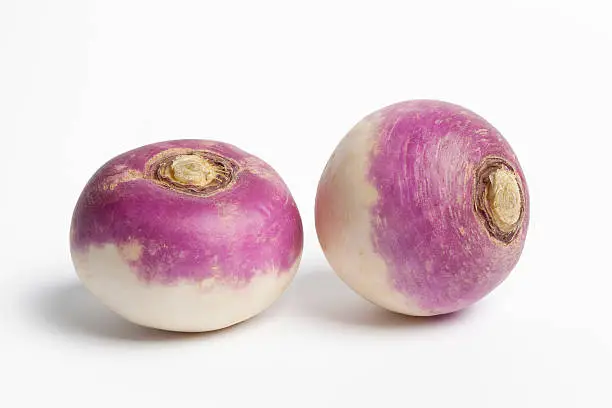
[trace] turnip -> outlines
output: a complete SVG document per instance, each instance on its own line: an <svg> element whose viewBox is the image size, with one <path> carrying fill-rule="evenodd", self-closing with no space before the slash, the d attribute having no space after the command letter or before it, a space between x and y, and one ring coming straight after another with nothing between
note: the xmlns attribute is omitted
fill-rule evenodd
<svg viewBox="0 0 612 408"><path fill-rule="evenodd" d="M264 310L278 298L291 281L297 269L302 251L303 233L300 215L289 190L277 173L265 162L229 144L200 140L176 140L144 146L115 157L100 168L87 183L75 207L70 233L72 258L78 275L85 286L108 307L132 322L145 326L174 331L196 332L220 329L248 319Z"/></svg>
<svg viewBox="0 0 612 408"><path fill-rule="evenodd" d="M433 100L414 100L388 106L364 118L343 138L329 160L319 183L316 201L316 228L320 243L329 262L340 278L364 298L387 309L404 314L424 316L450 313L466 307L481 299L505 279L518 261L524 245L529 219L529 198L525 178L514 152L499 132L480 116L457 105Z"/></svg>

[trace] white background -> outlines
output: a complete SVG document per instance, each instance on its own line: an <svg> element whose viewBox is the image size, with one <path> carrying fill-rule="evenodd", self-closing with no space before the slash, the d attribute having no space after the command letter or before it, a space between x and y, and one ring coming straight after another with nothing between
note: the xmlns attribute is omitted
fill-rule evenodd
<svg viewBox="0 0 612 408"><path fill-rule="evenodd" d="M288 1L45 1L1 0L0 5L0 232L0 406L129 407L353 407L611 407L612 353L611 181L610 150L612 146L612 12L609 1L327 1L292 2ZM506 136L518 155L529 182L532 204L531 223L524 255L509 279L485 299L462 313L434 319L403 318L383 311L360 299L339 281L325 261L314 232L313 204L319 175L337 142L362 116L391 103L412 98L437 98L461 104L487 118ZM288 292L264 314L232 329L201 335L172 334L135 327L106 310L79 285L69 258L68 233L71 212L84 183L102 163L123 151L156 141L180 138L208 138L230 142L268 161L282 175L296 198L306 228L303 265Z"/></svg>

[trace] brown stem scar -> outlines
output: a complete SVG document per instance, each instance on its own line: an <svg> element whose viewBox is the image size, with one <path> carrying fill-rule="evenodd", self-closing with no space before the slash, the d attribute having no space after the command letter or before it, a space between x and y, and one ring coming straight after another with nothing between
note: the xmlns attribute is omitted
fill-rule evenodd
<svg viewBox="0 0 612 408"><path fill-rule="evenodd" d="M477 216L481 219L490 235L502 242L508 244L516 237L521 225L524 214L524 194L520 179L511 165L505 159L498 157L487 157L480 164L476 170L475 177L474 200L474 206Z"/></svg>
<svg viewBox="0 0 612 408"><path fill-rule="evenodd" d="M206 150L180 149L170 149L160 153L148 161L145 167L145 174L147 178L152 180L162 186L186 194L204 197L229 189L237 179L238 166L236 162L228 158Z"/></svg>

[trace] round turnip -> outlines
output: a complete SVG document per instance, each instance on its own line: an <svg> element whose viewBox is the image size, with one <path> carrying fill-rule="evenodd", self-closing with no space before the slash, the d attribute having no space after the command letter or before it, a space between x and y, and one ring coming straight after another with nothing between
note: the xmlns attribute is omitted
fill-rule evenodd
<svg viewBox="0 0 612 408"><path fill-rule="evenodd" d="M193 332L220 329L245 320L261 312L277 299L293 278L301 257L303 238L301 218L289 190L276 172L263 161L229 144L200 140L176 140L144 146L117 156L101 167L87 183L74 209L70 235L72 259L80 279L89 290L111 309L134 323L167 330Z"/></svg>
<svg viewBox="0 0 612 408"><path fill-rule="evenodd" d="M316 227L319 240L330 264L343 281L369 301L396 312L424 316L448 313L462 309L482 298L505 279L518 261L524 245L529 220L529 200L526 182L517 158L508 143L494 127L478 115L459 106L439 101L415 100L392 105L371 114L358 123L340 143L329 160L319 183L316 202Z"/></svg>

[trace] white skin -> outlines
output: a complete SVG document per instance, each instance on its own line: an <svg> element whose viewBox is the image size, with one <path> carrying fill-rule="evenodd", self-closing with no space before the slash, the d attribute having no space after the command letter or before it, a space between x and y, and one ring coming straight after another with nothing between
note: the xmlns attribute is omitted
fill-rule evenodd
<svg viewBox="0 0 612 408"><path fill-rule="evenodd" d="M289 271L268 270L261 271L248 282L236 283L216 281L212 278L201 281L185 280L177 283L167 284L156 282L147 282L139 278L129 265L130 251L135 257L139 253L133 248L119 248L111 244L100 246L90 246L86 251L73 251L72 256L78 275L85 286L109 308L133 323L159 329L184 332L201 332L221 329L246 320L260 313L272 304L283 292L294 276L299 263L299 257Z"/></svg>
<svg viewBox="0 0 612 408"><path fill-rule="evenodd" d="M320 181L316 206L316 225L318 237L327 259L340 278L361 296L375 304L395 312L412 315L431 315L394 288L384 260L375 252L371 240L371 226L373 222L370 210L377 200L377 190L366 178L370 154L374 146L379 117L373 114L356 125L340 143L329 162Z"/></svg>

